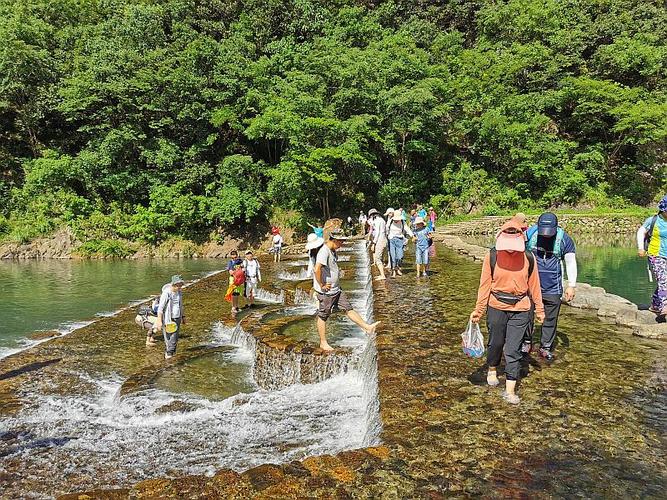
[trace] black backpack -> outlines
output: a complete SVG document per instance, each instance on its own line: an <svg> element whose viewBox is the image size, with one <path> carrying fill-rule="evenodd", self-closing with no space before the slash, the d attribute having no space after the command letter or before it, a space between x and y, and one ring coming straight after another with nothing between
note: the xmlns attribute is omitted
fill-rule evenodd
<svg viewBox="0 0 667 500"><path fill-rule="evenodd" d="M645 234L644 239L644 251L648 250L653 233L655 225L657 221L658 216L657 214L652 217L652 219L649 228Z"/></svg>
<svg viewBox="0 0 667 500"><path fill-rule="evenodd" d="M496 266L497 260L497 251L495 247L490 248L490 257L491 277L493 281L494 275L494 271ZM528 277L530 278L534 270L535 264L535 258L532 252L526 251L525 255L529 262Z"/></svg>

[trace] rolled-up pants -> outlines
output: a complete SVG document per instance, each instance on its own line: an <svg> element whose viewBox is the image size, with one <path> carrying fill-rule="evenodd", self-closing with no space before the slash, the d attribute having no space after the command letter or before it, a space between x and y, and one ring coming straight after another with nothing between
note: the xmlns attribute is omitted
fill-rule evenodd
<svg viewBox="0 0 667 500"><path fill-rule="evenodd" d="M176 351L179 335L181 323L181 318L172 318L172 321L177 324L177 328L175 332L171 334L168 334L164 325L162 330L165 343L165 349L166 353L170 355L174 355Z"/></svg>
<svg viewBox="0 0 667 500"><path fill-rule="evenodd" d="M498 367L503 353L505 360L505 372L507 380L518 380L520 371L520 362L522 358L521 345L529 327L531 316L531 311L502 311L488 306L487 315L487 323L489 334L487 357L487 364L491 367Z"/></svg>

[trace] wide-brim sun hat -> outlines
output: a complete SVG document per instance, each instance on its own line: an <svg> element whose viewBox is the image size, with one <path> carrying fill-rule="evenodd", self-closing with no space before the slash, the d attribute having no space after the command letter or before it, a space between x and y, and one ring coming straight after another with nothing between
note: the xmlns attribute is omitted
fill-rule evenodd
<svg viewBox="0 0 667 500"><path fill-rule="evenodd" d="M516 219L512 218L502 226L496 238L496 242L495 247L497 251L513 251L524 252L526 247L526 239L520 222ZM514 229L516 233L506 233L507 229Z"/></svg>
<svg viewBox="0 0 667 500"><path fill-rule="evenodd" d="M378 215L380 214L379 211L374 208L371 208L368 213L368 217L370 217L374 215Z"/></svg>
<svg viewBox="0 0 667 500"><path fill-rule="evenodd" d="M183 278L179 275L173 275L171 278L171 284L174 285L181 283L179 284L184 284L184 282Z"/></svg>
<svg viewBox="0 0 667 500"><path fill-rule="evenodd" d="M384 214L384 216L387 216L394 213L396 211L392 208L388 208Z"/></svg>
<svg viewBox="0 0 667 500"><path fill-rule="evenodd" d="M403 219L403 217L401 211L397 210L395 210L393 214L392 219L394 221L402 221Z"/></svg>
<svg viewBox="0 0 667 500"><path fill-rule="evenodd" d="M414 223L416 225L421 224L425 224L425 222L423 218L421 217L416 217Z"/></svg>
<svg viewBox="0 0 667 500"><path fill-rule="evenodd" d="M308 236L306 246L305 244L305 249L307 250L311 250L319 247L323 245L324 243L324 239L316 234L311 232Z"/></svg>

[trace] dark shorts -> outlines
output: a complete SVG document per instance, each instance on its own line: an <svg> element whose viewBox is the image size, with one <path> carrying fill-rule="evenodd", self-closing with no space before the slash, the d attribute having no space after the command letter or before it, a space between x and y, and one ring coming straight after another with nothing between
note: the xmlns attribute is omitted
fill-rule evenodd
<svg viewBox="0 0 667 500"><path fill-rule="evenodd" d="M340 311L346 312L352 310L352 306L344 293L342 291L334 295L331 295L316 293L319 303L317 314L318 317L325 321L327 320L332 313Z"/></svg>

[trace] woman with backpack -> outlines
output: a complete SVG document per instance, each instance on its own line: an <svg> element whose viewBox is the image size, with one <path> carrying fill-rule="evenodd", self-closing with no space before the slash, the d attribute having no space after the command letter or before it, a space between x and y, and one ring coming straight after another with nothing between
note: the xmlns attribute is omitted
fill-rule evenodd
<svg viewBox="0 0 667 500"><path fill-rule="evenodd" d="M403 218L403 213L400 209L394 211L391 219L391 223L387 226L387 238L389 242L389 250L392 274L391 277L402 276L401 265L404 253L404 248L407 243L406 236L410 238L414 238L414 234L408 226Z"/></svg>
<svg viewBox="0 0 667 500"><path fill-rule="evenodd" d="M474 323L478 323L486 310L489 335L487 358L488 369L487 382L490 386L498 386L497 370L503 353L505 360L506 387L502 397L511 404L517 404L521 401L516 392L516 385L520 372L521 350L522 342L531 322L531 305L534 305L537 321L542 324L545 315L540 286L539 275L536 271L533 254L526 252L526 241L521 222L513 218L502 226L497 236L495 245L486 256L483 262L476 306L469 319Z"/></svg>
<svg viewBox="0 0 667 500"><path fill-rule="evenodd" d="M639 229L637 235L638 254L641 258L648 255L649 267L657 285L652 297L650 310L656 314L658 322L664 322L667 312L667 195L658 203L658 214L649 217Z"/></svg>

